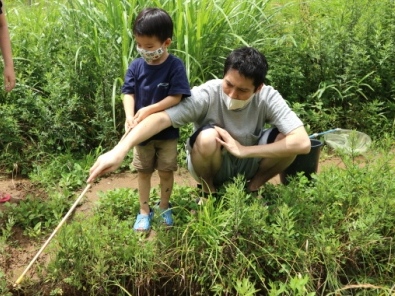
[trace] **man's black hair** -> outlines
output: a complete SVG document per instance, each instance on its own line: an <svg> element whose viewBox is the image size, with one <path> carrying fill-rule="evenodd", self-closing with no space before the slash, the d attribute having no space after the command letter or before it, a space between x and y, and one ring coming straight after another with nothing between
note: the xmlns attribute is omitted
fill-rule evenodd
<svg viewBox="0 0 395 296"><path fill-rule="evenodd" d="M269 68L266 58L264 55L254 48L250 47L243 47L232 51L226 59L224 66L224 77L230 69L237 70L241 75L245 77L253 80L253 83L256 89L262 84L263 84Z"/></svg>

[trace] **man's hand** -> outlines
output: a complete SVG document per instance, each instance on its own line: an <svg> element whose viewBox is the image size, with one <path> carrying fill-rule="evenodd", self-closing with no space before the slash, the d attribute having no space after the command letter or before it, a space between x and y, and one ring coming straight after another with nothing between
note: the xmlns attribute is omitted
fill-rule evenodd
<svg viewBox="0 0 395 296"><path fill-rule="evenodd" d="M242 152L243 146L237 141L225 130L219 127L215 126L214 128L218 133L220 137L217 137L216 140L230 153L236 157L241 158L243 158L243 154Z"/></svg>
<svg viewBox="0 0 395 296"><path fill-rule="evenodd" d="M121 164L123 160L131 149L140 143L146 140L166 128L171 126L171 121L169 116L164 112L159 112L151 115L133 128L128 130L117 145L110 151L100 156L90 170L90 175L87 181L89 183L93 182L97 177L109 172L116 170Z"/></svg>
<svg viewBox="0 0 395 296"><path fill-rule="evenodd" d="M98 158L90 170L90 175L87 181L87 183L91 183L92 182L98 177L106 173L114 171L120 166L122 162L124 157L121 157L123 156L119 154L119 152L114 149L110 151L98 157Z"/></svg>

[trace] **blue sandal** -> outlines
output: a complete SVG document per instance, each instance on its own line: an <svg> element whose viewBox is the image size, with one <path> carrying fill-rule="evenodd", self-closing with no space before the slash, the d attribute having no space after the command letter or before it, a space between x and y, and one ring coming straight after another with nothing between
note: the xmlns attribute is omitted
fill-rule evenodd
<svg viewBox="0 0 395 296"><path fill-rule="evenodd" d="M156 205L156 206L155 210L159 212L162 219L162 223L166 225L167 226L173 226L174 222L173 221L172 215L171 204L169 203L168 209L163 210L159 208L159 201Z"/></svg>
<svg viewBox="0 0 395 296"><path fill-rule="evenodd" d="M151 209L150 212L148 215L144 214L138 214L135 222L133 228L136 231L141 231L146 232L150 230L151 226L151 221L154 215L154 213Z"/></svg>

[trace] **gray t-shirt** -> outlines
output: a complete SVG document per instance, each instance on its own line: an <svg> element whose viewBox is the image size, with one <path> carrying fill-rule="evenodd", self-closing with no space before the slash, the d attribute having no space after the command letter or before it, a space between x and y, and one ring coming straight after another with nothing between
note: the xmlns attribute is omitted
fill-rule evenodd
<svg viewBox="0 0 395 296"><path fill-rule="evenodd" d="M265 85L254 97L250 103L242 109L236 110L228 110L226 104L222 87L222 79L215 79L207 82L191 90L191 97L184 98L179 104L166 110L174 127L179 127L192 122L195 130L202 126L209 124L215 125L223 128L230 133L231 136L243 145L247 146L256 145L260 137L265 124L269 124L278 128L281 133L286 134L303 125L302 121L298 117L290 108L280 94L273 87Z"/></svg>

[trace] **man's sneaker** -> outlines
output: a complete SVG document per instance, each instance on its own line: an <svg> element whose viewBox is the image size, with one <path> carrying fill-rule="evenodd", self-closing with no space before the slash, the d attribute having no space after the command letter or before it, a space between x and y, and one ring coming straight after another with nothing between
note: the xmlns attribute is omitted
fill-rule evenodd
<svg viewBox="0 0 395 296"><path fill-rule="evenodd" d="M138 214L135 222L133 228L135 231L139 231L146 232L150 230L151 226L151 222L153 218L154 214L154 213L151 208L150 211L150 213L148 215L144 214Z"/></svg>
<svg viewBox="0 0 395 296"><path fill-rule="evenodd" d="M168 209L164 210L159 207L159 201L156 205L155 210L159 213L162 220L161 222L167 226L173 226L174 222L173 222L171 206L170 202L169 205Z"/></svg>

